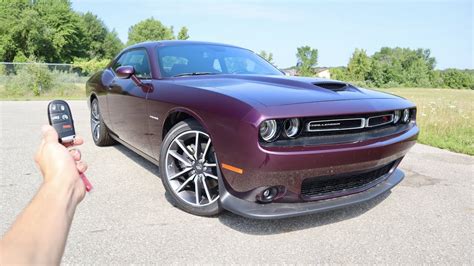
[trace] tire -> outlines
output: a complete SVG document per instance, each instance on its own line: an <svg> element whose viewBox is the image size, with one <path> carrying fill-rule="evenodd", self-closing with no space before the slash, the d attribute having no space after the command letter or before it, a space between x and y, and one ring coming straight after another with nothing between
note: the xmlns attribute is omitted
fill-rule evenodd
<svg viewBox="0 0 474 266"><path fill-rule="evenodd" d="M216 158L211 139L202 126L197 121L188 119L177 124L166 135L161 147L160 158L160 171L162 183L177 207L191 214L202 216L213 216L218 214L223 210L220 206L219 199L218 179L220 178L217 168ZM196 137L199 141L196 147Z"/></svg>
<svg viewBox="0 0 474 266"><path fill-rule="evenodd" d="M91 129L92 137L95 145L100 146L108 146L112 145L116 142L110 135L109 131L107 127L102 119L99 108L98 99L94 98L91 104L91 117L90 115Z"/></svg>

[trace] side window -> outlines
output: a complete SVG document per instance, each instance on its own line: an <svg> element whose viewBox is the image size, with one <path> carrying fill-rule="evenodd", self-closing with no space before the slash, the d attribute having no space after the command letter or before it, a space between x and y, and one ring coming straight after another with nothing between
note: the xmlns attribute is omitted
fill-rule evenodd
<svg viewBox="0 0 474 266"><path fill-rule="evenodd" d="M112 68L114 71L119 67L124 65L123 63L127 55L127 53L123 53L125 54L122 54L114 64L112 67Z"/></svg>
<svg viewBox="0 0 474 266"><path fill-rule="evenodd" d="M147 79L151 78L151 72L148 57L146 50L142 49L135 49L137 50L132 50L125 53L117 60L113 67L115 71L118 67L127 65L129 66L133 66L135 70L135 75L139 78Z"/></svg>

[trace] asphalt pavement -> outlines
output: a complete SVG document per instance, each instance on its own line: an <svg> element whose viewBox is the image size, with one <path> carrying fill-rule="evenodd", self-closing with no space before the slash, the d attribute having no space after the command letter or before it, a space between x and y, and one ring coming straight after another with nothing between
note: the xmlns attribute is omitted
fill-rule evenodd
<svg viewBox="0 0 474 266"><path fill-rule="evenodd" d="M405 180L391 191L371 201L348 208L319 214L279 220L264 221L247 219L227 212L215 218L204 218L191 215L179 210L171 205L159 178L159 168L120 145L102 148L94 145L90 135L89 116L86 101L70 101L77 133L83 136L86 142L81 148L83 157L89 164L88 176L96 189L78 206L62 263L87 264L173 263L212 264L337 263L416 263L474 264L473 251L474 228L473 223L474 206L473 195L474 157L417 144L404 159L400 167L406 174ZM0 234L4 233L37 191L42 179L33 161L33 155L39 143L41 124L47 124L46 101L0 102L1 115L0 132L1 161L0 166Z"/></svg>

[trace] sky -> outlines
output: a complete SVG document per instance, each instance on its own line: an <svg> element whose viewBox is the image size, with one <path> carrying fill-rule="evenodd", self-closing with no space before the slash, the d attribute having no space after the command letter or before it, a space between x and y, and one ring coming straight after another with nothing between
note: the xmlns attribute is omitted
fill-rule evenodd
<svg viewBox="0 0 474 266"><path fill-rule="evenodd" d="M312 0L275 0L271 1L257 0L136 0L72 0L74 10L81 12L91 12L99 16L109 29L115 29L122 41L126 43L129 27L151 16L161 21L165 25L174 27L175 35L183 25L189 29L190 40L207 41L231 44L250 49L256 52L263 50L273 53L274 61L278 67L285 68L296 64L296 48L306 44L319 50L318 66L332 67L346 65L355 48L363 48L370 56L384 46L392 47L429 48L437 61L436 69L457 68L474 68L473 35L474 9L472 0L330 0L324 1Z"/></svg>

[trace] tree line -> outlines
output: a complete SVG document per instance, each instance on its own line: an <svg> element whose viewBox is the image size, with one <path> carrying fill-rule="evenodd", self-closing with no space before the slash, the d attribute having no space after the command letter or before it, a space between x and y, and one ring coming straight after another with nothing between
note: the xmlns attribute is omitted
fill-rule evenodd
<svg viewBox="0 0 474 266"><path fill-rule="evenodd" d="M90 12L82 13L74 11L69 0L9 0L0 2L0 60L6 62L22 62L33 61L63 63L72 63L86 74L90 74L104 67L120 50L129 45L149 40L188 39L189 35L187 27L182 27L175 36L173 26L165 26L158 20L152 17L129 27L127 44L122 43L114 29L109 29L99 17ZM449 69L445 70L435 70L436 61L429 49L394 48L384 47L372 55L368 55L364 49L356 49L349 60L347 66L332 68L330 70L333 79L353 82L359 85L371 87L436 87L467 88L474 89L474 72L470 70ZM318 50L309 46L297 47L296 56L298 63L295 67L299 75L306 76L315 76L314 70L318 63ZM273 56L271 52L261 51L259 55L274 65Z"/></svg>
<svg viewBox="0 0 474 266"><path fill-rule="evenodd" d="M330 70L332 78L340 80L352 81L360 85L371 87L441 87L474 89L474 72L470 70L449 69L443 70L435 70L436 60L431 54L430 49L415 49L395 47L396 48L384 47L370 56L362 49L356 49L353 53L346 67L333 68Z"/></svg>
<svg viewBox="0 0 474 266"><path fill-rule="evenodd" d="M453 68L444 70L435 70L436 60L431 54L430 49L419 49L382 47L380 50L369 56L365 50L356 48L349 60L347 66L335 67L330 68L331 78L338 80L350 82L363 87L425 87L466 89L474 89L474 70L462 70ZM297 65L283 70L295 69L298 76L317 76L316 72L318 63L318 50L309 46L302 46L297 48L296 57L298 61ZM272 52L262 51L258 54L268 61L273 64L273 56Z"/></svg>
<svg viewBox="0 0 474 266"><path fill-rule="evenodd" d="M0 2L0 60L6 62L20 62L35 61L55 63L78 63L93 69L95 65L110 61L124 46L115 29L109 29L99 17L91 12L83 13L77 12L72 9L71 2L67 0L9 0ZM172 26L166 26L152 17L133 25L129 28L127 45L149 40L176 39L189 39L188 30L185 26L181 28L175 37Z"/></svg>

